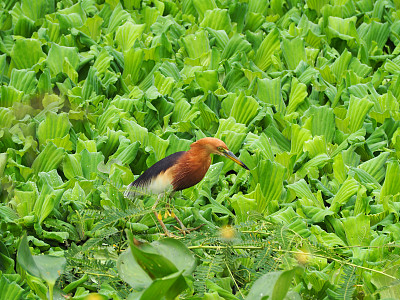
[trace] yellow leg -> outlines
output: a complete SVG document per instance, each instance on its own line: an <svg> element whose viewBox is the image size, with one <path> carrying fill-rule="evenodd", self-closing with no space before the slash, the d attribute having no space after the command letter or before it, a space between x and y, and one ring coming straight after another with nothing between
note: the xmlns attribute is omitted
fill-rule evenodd
<svg viewBox="0 0 400 300"><path fill-rule="evenodd" d="M169 232L161 218L160 219L159 215L156 210L156 206L157 206L162 196L162 194L160 194L155 202L152 207L153 212L156 218L163 229L165 233L165 235L169 237L173 237L174 236L173 234Z"/></svg>

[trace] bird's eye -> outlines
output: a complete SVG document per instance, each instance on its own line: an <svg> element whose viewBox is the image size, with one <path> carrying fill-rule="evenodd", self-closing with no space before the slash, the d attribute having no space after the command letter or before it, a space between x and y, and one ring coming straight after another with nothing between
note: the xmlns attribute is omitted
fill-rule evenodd
<svg viewBox="0 0 400 300"><path fill-rule="evenodd" d="M216 148L219 150L217 151L223 152L224 150L224 148L220 146L221 147Z"/></svg>

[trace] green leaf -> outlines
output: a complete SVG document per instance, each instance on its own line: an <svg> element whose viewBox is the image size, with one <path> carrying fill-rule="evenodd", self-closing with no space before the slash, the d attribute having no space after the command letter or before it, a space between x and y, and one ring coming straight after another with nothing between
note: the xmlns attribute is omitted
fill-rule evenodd
<svg viewBox="0 0 400 300"><path fill-rule="evenodd" d="M344 205L353 195L357 193L359 186L357 182L357 181L352 178L348 177L343 183L333 199L331 205L330 210L337 212L339 211L340 206Z"/></svg>
<svg viewBox="0 0 400 300"><path fill-rule="evenodd" d="M221 59L227 59L231 57L236 53L241 52L247 53L252 50L251 44L240 35L236 32L229 40L226 45L222 48L223 50L221 57Z"/></svg>
<svg viewBox="0 0 400 300"><path fill-rule="evenodd" d="M236 121L236 122L248 125L257 114L258 111L260 107L256 100L252 97L248 96L246 96L242 92L235 100L234 102L230 113L230 117L233 117Z"/></svg>
<svg viewBox="0 0 400 300"><path fill-rule="evenodd" d="M193 255L187 247L181 242L175 239L164 239L152 242L151 245L157 249L157 252L161 254L175 265L179 271L182 271L184 276L190 276L194 270L196 266L196 262Z"/></svg>
<svg viewBox="0 0 400 300"><path fill-rule="evenodd" d="M336 82L340 82L340 81L343 76L348 70L349 65L352 58L352 56L350 52L345 49L342 53L340 57L336 59L334 63L331 66L331 70L334 75L335 75L336 81Z"/></svg>
<svg viewBox="0 0 400 300"><path fill-rule="evenodd" d="M304 101L308 94L307 93L307 88L305 84L301 83L296 79L298 78L293 77L291 85L291 89L289 97L289 104L287 108L287 114L289 114L296 111L298 106Z"/></svg>
<svg viewBox="0 0 400 300"><path fill-rule="evenodd" d="M59 257L47 255L38 255L33 256L30 251L27 239L26 234L24 234L20 241L20 244L18 249L17 258L18 263L28 272L34 276L43 279L48 284L50 293L50 299L52 299L53 293L53 288L57 279L62 273L66 265L66 259L63 257Z"/></svg>
<svg viewBox="0 0 400 300"><path fill-rule="evenodd" d="M30 1L26 0L22 0L22 3L21 8L24 14L28 17L34 21L38 21L39 19L43 18L48 11L48 6L46 0Z"/></svg>
<svg viewBox="0 0 400 300"><path fill-rule="evenodd" d="M383 152L378 156L365 162L358 167L363 170L373 177L377 182L381 182L384 179L385 175L385 166L388 156L389 158L389 153Z"/></svg>
<svg viewBox="0 0 400 300"><path fill-rule="evenodd" d="M290 287L292 279L295 274L299 269L296 268L291 270L270 272L261 276L260 278L255 281L246 299L247 300L255 300L267 298L270 299L284 299Z"/></svg>
<svg viewBox="0 0 400 300"><path fill-rule="evenodd" d="M135 43L136 40L141 38L145 28L145 24L135 24L129 21L128 21L118 28L116 32L116 38L115 38L119 46L123 52L128 50L132 48Z"/></svg>
<svg viewBox="0 0 400 300"><path fill-rule="evenodd" d="M199 25L203 27L208 27L213 29L216 30L223 30L228 33L230 33L232 27L230 17L227 10L223 9L216 8L212 10L207 10L204 15L203 21Z"/></svg>
<svg viewBox="0 0 400 300"><path fill-rule="evenodd" d="M256 190L251 193L246 195L242 195L241 193L234 194L231 200L231 204L235 212L236 219L236 224L247 222L251 215L250 213L253 211L258 211L258 207L261 207L261 205L265 200L262 194L260 189L260 185L258 184ZM259 201L256 200L259 199Z"/></svg>
<svg viewBox="0 0 400 300"><path fill-rule="evenodd" d="M96 152L89 152L89 151L85 149L80 153L81 157L81 162L82 172L83 176L87 179L92 180L96 178L97 171L97 167L99 163L104 161L104 157L102 153Z"/></svg>
<svg viewBox="0 0 400 300"><path fill-rule="evenodd" d="M24 289L15 282L10 282L5 276L1 276L0 281L0 298L3 299L21 299L23 292L24 294Z"/></svg>
<svg viewBox="0 0 400 300"><path fill-rule="evenodd" d="M59 73L63 71L64 62L67 60L74 70L76 70L80 62L77 49L73 47L64 47L59 45L53 42L50 48L46 62L51 72L51 76L54 77Z"/></svg>
<svg viewBox="0 0 400 300"><path fill-rule="evenodd" d="M354 16L349 18L345 18L345 19L332 16L328 16L328 20L327 35L331 41L334 38L338 38L347 41L349 47L354 47L356 41L359 38L357 32L356 26L357 17Z"/></svg>
<svg viewBox="0 0 400 300"><path fill-rule="evenodd" d="M309 114L311 117L311 132L313 136L324 136L326 142L332 142L335 134L335 117L332 109L327 106L315 107L317 106L311 106L309 110Z"/></svg>
<svg viewBox="0 0 400 300"><path fill-rule="evenodd" d="M138 81L140 73L140 68L143 61L144 56L143 49L138 49L132 48L127 51L124 52L124 66L123 77L126 83L129 84L134 84Z"/></svg>
<svg viewBox="0 0 400 300"><path fill-rule="evenodd" d="M152 282L150 286L146 290L141 293L133 293L126 299L130 300L137 299L143 300L150 299L163 299L161 298L170 299L174 299L182 292L186 289L187 285L182 275L182 272L177 272L162 278L158 278Z"/></svg>
<svg viewBox="0 0 400 300"><path fill-rule="evenodd" d="M272 62L272 56L275 52L279 52L280 50L279 33L278 29L275 28L267 35L258 48L254 59L254 62L261 70L266 71L271 64Z"/></svg>
<svg viewBox="0 0 400 300"><path fill-rule="evenodd" d="M292 139L291 146L291 150L290 152L294 154L299 154L303 153L303 146L305 142L312 139L312 136L310 131L295 124L296 125L292 125L292 135L291 133Z"/></svg>
<svg viewBox="0 0 400 300"><path fill-rule="evenodd" d="M205 70L207 71L198 72L200 71L195 71L195 75L196 81L204 90L206 92L211 91L215 91L218 87L218 73L214 70Z"/></svg>
<svg viewBox="0 0 400 300"><path fill-rule="evenodd" d="M298 37L291 40L287 39L286 38L282 39L282 53L288 67L288 69L293 70L297 67L301 60L302 61L306 62L306 54L305 49L304 40Z"/></svg>
<svg viewBox="0 0 400 300"><path fill-rule="evenodd" d="M163 296L167 299L173 299L183 291L188 285L182 275L183 274L190 275L195 267L195 259L188 249L179 241L171 239L167 239L156 241L151 244L146 243L136 247L133 241L133 236L131 232L127 231L128 238L130 246L130 251L121 255L118 260L118 269L122 278L128 282L132 287L143 292L130 294L129 299L143 299L158 298ZM130 253L131 257L126 256Z"/></svg>
<svg viewBox="0 0 400 300"><path fill-rule="evenodd" d="M47 172L57 168L62 161L63 159L65 150L61 148L57 148L54 143L50 141L43 150L36 158L33 162L32 167L36 174L40 172Z"/></svg>
<svg viewBox="0 0 400 300"><path fill-rule="evenodd" d="M189 58L194 59L202 57L205 54L209 53L210 50L209 41L207 37L205 30L201 30L194 34L186 35L182 40L183 45Z"/></svg>
<svg viewBox="0 0 400 300"><path fill-rule="evenodd" d="M258 207L258 212L265 213L268 205L270 201L279 201L283 190L283 182L286 171L284 167L279 164L272 162L268 160L262 160L259 164L255 171L252 171L252 175L254 176L255 182L260 184L261 191L266 201Z"/></svg>
<svg viewBox="0 0 400 300"><path fill-rule="evenodd" d="M294 192L298 198L304 198L309 200L317 207L324 208L324 204L317 200L317 199L311 191L309 187L304 179L300 179L300 180L292 184L290 184L286 187Z"/></svg>
<svg viewBox="0 0 400 300"><path fill-rule="evenodd" d="M15 68L20 69L28 69L32 68L36 64L40 63L41 59L44 59L46 56L42 50L40 41L33 39L17 39L12 49L11 54L11 60L12 58L11 64L15 66ZM29 55L25 55L28 48L29 50Z"/></svg>
<svg viewBox="0 0 400 300"><path fill-rule="evenodd" d="M205 0L207 1L201 0L193 0L193 5L195 9L199 15L201 19L203 18L206 11L215 9L217 6L214 0Z"/></svg>
<svg viewBox="0 0 400 300"><path fill-rule="evenodd" d="M20 91L24 92L24 94L29 94L34 92L36 88L38 82L35 77L35 72L33 71L21 70L13 69L11 73L11 76L9 85Z"/></svg>
<svg viewBox="0 0 400 300"><path fill-rule="evenodd" d="M264 102L271 104L276 107L277 111L282 112L280 113L285 113L286 107L282 97L281 80L278 78L270 80L266 78L262 79L257 78L257 83L258 87L257 92L257 97Z"/></svg>
<svg viewBox="0 0 400 300"><path fill-rule="evenodd" d="M62 138L66 136L69 132L71 127L67 113L58 114L51 112L47 112L45 120L40 123L38 127L38 134L37 132L39 142L41 146L44 146L50 141L54 142L54 139L58 138Z"/></svg>
<svg viewBox="0 0 400 300"><path fill-rule="evenodd" d="M130 248L118 256L117 265L118 272L122 279L126 282L133 288L137 290L143 290L151 285L152 279L141 267L136 260L132 253Z"/></svg>
<svg viewBox="0 0 400 300"><path fill-rule="evenodd" d="M344 229L346 234L347 241L349 246L369 246L371 238L370 223L370 219L367 215L360 214L355 217L349 216L343 220Z"/></svg>
<svg viewBox="0 0 400 300"><path fill-rule="evenodd" d="M360 99L353 96L350 96L350 101L348 113L349 121L350 119L349 128L350 132L353 133L362 128L364 120L367 114L374 104L366 98Z"/></svg>
<svg viewBox="0 0 400 300"><path fill-rule="evenodd" d="M116 7L114 9L110 17L109 23L108 24L107 33L111 33L115 32L120 25L124 22L130 19L130 16L128 12L124 10L121 3L118 3Z"/></svg>
<svg viewBox="0 0 400 300"><path fill-rule="evenodd" d="M380 192L380 198L382 201L384 197L391 195L396 195L400 193L400 186L398 183L398 179L400 175L400 167L398 162L396 161L389 161L387 165L387 166L384 183Z"/></svg>

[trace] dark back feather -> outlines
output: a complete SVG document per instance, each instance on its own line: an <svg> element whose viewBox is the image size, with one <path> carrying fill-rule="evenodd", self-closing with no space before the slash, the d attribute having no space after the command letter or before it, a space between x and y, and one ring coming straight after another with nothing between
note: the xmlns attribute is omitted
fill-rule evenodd
<svg viewBox="0 0 400 300"><path fill-rule="evenodd" d="M172 154L168 156L157 162L148 169L133 182L129 185L125 193L125 197L131 198L142 191L142 192L146 192L146 188L157 175L165 171L173 166L187 151L181 151Z"/></svg>

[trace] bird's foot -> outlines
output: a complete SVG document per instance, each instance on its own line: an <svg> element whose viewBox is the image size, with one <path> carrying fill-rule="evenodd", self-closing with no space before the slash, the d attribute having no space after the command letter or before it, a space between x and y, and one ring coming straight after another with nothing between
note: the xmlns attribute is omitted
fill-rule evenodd
<svg viewBox="0 0 400 300"><path fill-rule="evenodd" d="M181 228L180 228L176 226L172 226L176 229L182 234L185 235L191 233L193 231L195 231L199 229L206 224L202 224L194 228L188 228L186 227L182 224Z"/></svg>

